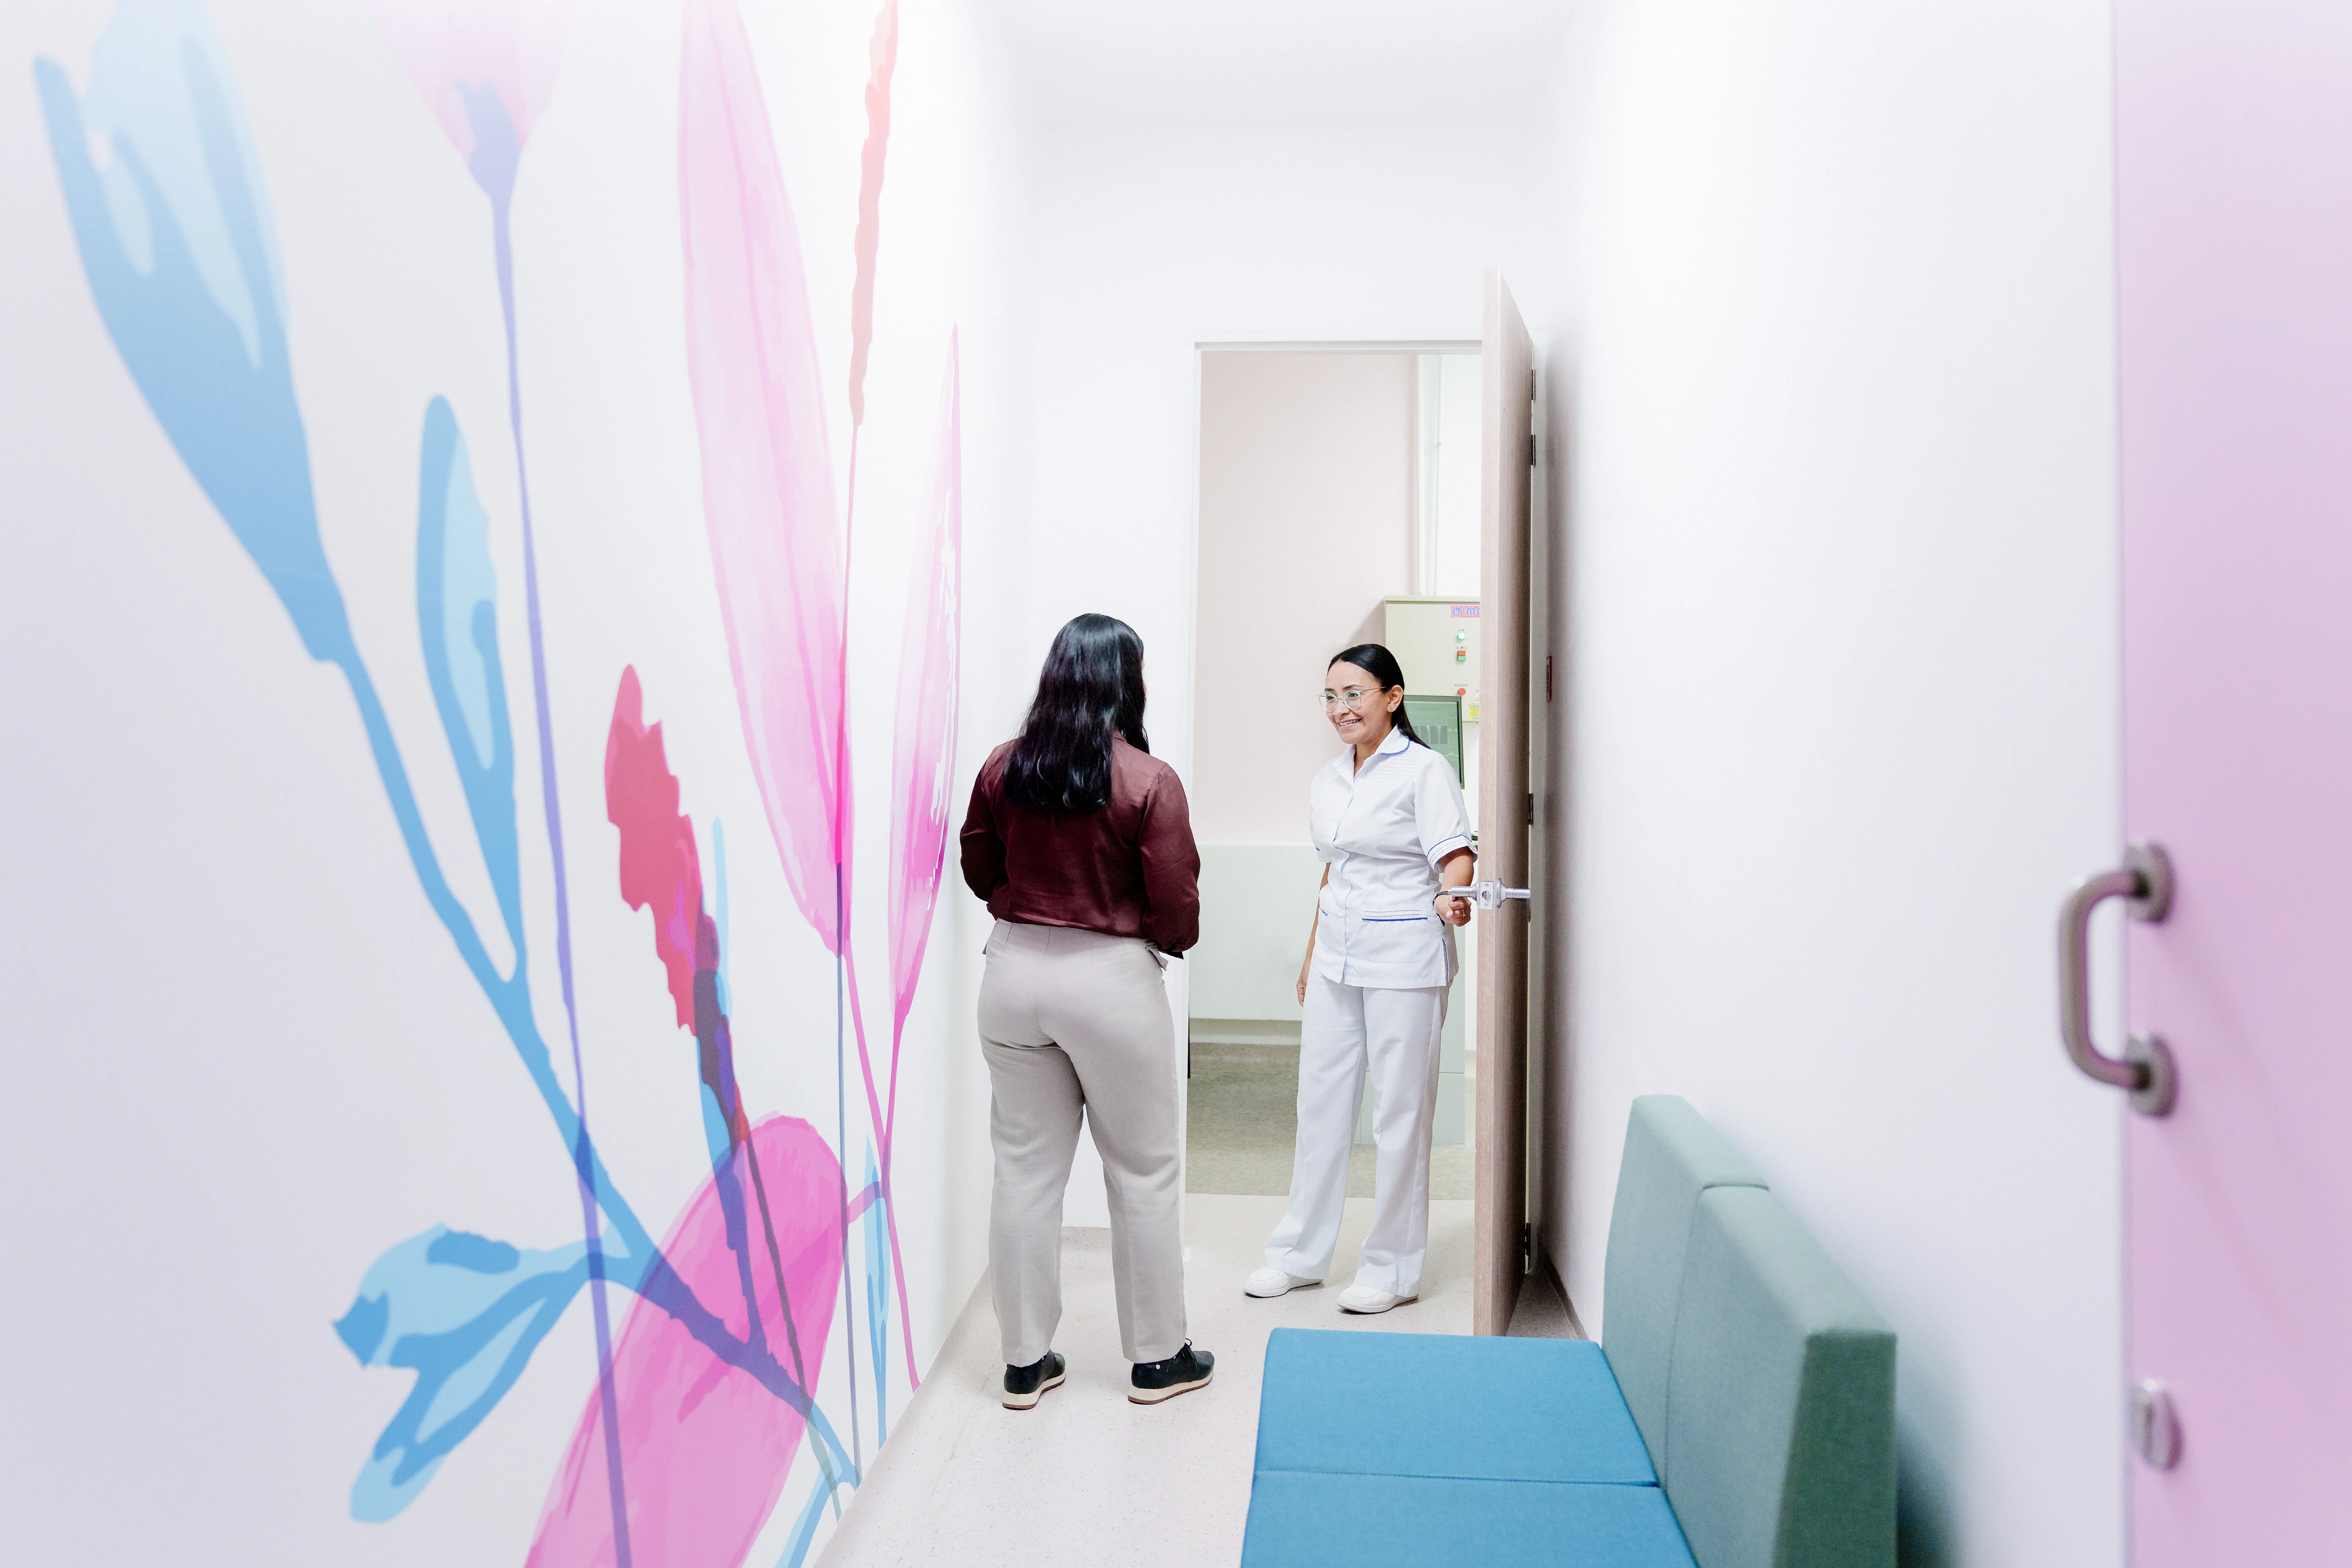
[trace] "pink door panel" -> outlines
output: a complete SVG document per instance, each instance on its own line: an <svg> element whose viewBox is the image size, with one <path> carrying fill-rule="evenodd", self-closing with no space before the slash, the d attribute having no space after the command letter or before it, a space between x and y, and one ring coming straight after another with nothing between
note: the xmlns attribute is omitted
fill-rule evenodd
<svg viewBox="0 0 2352 1568"><path fill-rule="evenodd" d="M2167 1117L2128 1116L2127 1380L2162 1379L2179 1423L2179 1458L2168 1468L2133 1459L2132 1533L2137 1568L2239 1568L2352 1562L2352 5L2277 0L2117 0L2116 91L2126 829L2168 850L2178 884L2168 920L2129 929L2127 1003L2133 1026L2162 1035L2179 1065L2178 1103Z"/></svg>

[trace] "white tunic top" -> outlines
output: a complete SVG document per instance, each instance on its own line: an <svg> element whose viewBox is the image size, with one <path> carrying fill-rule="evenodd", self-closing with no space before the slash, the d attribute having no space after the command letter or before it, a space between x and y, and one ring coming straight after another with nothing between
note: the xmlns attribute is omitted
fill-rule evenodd
<svg viewBox="0 0 2352 1568"><path fill-rule="evenodd" d="M1434 912L1441 860L1454 850L1472 847L1467 812L1460 786L1447 761L1394 730L1358 771L1351 745L1318 773L1310 790L1310 831L1318 857L1330 868L1322 894L1313 963L1317 973L1337 984L1396 989L1449 985L1457 967L1453 931Z"/></svg>

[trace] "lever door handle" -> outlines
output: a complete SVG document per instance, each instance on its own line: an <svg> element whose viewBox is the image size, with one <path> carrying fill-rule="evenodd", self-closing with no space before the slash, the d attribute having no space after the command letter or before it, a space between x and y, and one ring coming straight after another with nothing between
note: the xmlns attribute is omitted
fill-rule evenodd
<svg viewBox="0 0 2352 1568"><path fill-rule="evenodd" d="M2124 899L2131 918L2151 923L2161 922L2168 913L2175 882L2168 858L2160 846L2144 840L2129 847L2123 866L2085 879L2064 901L2059 922L2060 1033L2069 1058L2082 1072L2099 1082L2126 1089L2134 1110L2157 1118L2168 1114L2176 1100L2178 1079L2173 1058L2161 1037L2145 1032L2131 1035L2122 1060L2100 1053L2090 1035L2088 930L2096 905L2111 898Z"/></svg>
<svg viewBox="0 0 2352 1568"><path fill-rule="evenodd" d="M1456 890L1455 896L1465 899L1478 909L1492 910L1501 908L1507 900L1531 900L1531 889L1508 888L1498 880L1488 879L1474 882Z"/></svg>

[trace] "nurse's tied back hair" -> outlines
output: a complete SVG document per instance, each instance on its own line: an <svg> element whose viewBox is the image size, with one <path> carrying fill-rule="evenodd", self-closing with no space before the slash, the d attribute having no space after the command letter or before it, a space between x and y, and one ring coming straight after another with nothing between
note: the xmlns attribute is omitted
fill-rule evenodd
<svg viewBox="0 0 2352 1568"><path fill-rule="evenodd" d="M1008 759L1003 784L1006 795L1022 805L1045 813L1086 814L1102 808L1110 796L1112 737L1117 732L1138 751L1150 751L1144 726L1143 645L1132 627L1112 616L1088 613L1074 617L1058 631L1043 667L1034 700Z"/></svg>
<svg viewBox="0 0 2352 1568"><path fill-rule="evenodd" d="M1405 681L1399 664L1392 653L1382 645L1368 643L1344 649L1333 656L1326 667L1346 664L1363 669L1373 677L1382 691L1404 687ZM1402 704L1390 717L1392 726L1412 742L1421 743L1421 739L1414 731Z"/></svg>

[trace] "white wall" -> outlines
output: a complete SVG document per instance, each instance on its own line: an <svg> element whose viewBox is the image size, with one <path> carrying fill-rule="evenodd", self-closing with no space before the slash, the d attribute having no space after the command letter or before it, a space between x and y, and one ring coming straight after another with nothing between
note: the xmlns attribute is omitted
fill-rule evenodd
<svg viewBox="0 0 2352 1568"><path fill-rule="evenodd" d="M1027 526L1022 542L1029 646L1013 659L1024 698L1054 628L1070 615L1093 609L1126 618L1144 637L1151 693L1148 722L1154 751L1192 781L1193 629L1199 343L1245 342L1475 342L1479 332L1481 269L1500 260L1531 275L1549 255L1539 151L1517 131L1433 128L1389 132L1045 129L1034 142L1033 422ZM1071 1180L1066 1222L1106 1225L1098 1169L1087 1146Z"/></svg>
<svg viewBox="0 0 2352 1568"><path fill-rule="evenodd" d="M2063 889L2117 850L2107 7L2092 0L1742 7L1652 0L1592 6L1561 66L1561 201L1579 243L1557 265L1575 313L1547 342L1558 553L1573 716L1554 757L1567 824L1554 871L1573 892L1553 955L1570 1024L1550 1075L1553 1184L1545 1235L1589 1328L1600 1330L1604 1236L1629 1099L1644 1091L1685 1094L1742 1146L1899 1331L1906 1563L2115 1564L2121 1560L2122 1392L2118 1343L2119 1099L2074 1075L2056 1042L2052 929Z"/></svg>
<svg viewBox="0 0 2352 1568"><path fill-rule="evenodd" d="M1036 166L1034 428L1031 492L1039 656L1057 614L1097 607L1136 624L1151 651L1153 746L1189 776L1192 763L1192 586L1196 471L1196 342L1475 341L1481 270L1499 258L1544 259L1536 155L1523 137L1497 132L1324 135L1280 132L1142 133L1070 131L1041 134Z"/></svg>
<svg viewBox="0 0 2352 1568"><path fill-rule="evenodd" d="M1238 845L1205 843L1201 846L1202 934L1199 945L1188 955L1188 1008L1192 1020L1275 1020L1288 1026L1291 1043L1304 1014L1296 990L1324 867L1310 845ZM1263 1028L1244 1029L1252 1040L1267 1035ZM1201 1031L1206 1025L1194 1028L1193 1039L1215 1037Z"/></svg>
<svg viewBox="0 0 2352 1568"><path fill-rule="evenodd" d="M1330 654L1355 642L1381 638L1385 598L1412 593L1417 410L1415 356L1407 353L1211 352L1201 355L1198 594L1204 619L1195 658L1193 810L1194 835L1205 845L1303 845L1308 842L1305 800L1310 780L1340 745L1315 704Z"/></svg>
<svg viewBox="0 0 2352 1568"><path fill-rule="evenodd" d="M1906 1551L1912 1562L2114 1563L2121 1557L2114 1099L2071 1078L2056 1052L2048 946L2053 902L2068 880L2114 851L2112 437L2105 22L2089 0L1798 9L1594 0L1554 73L1556 142L1512 118L1542 54L1412 50L1390 37L1377 72L1319 48L1244 72L1250 102L1196 122L1230 37L1138 51L1119 70L1077 24L1115 28L1116 12L1024 4L1013 23L1066 46L1057 81L1095 84L1079 111L1034 133L1013 121L1013 88L978 8L908 0L886 207L856 622L858 711L887 711L903 584L888 572L950 321L963 333L967 609L959 799L985 748L1012 733L1047 640L1070 614L1097 609L1133 623L1150 648L1154 749L1190 777L1198 343L1476 337L1479 276L1500 265L1534 330L1543 364L1558 703L1577 717L1540 767L1553 1055L1539 1118L1556 1182L1538 1207L1574 1295L1601 1328L1600 1260L1626 1100L1688 1094L1762 1164L1903 1334ZM191 1541L251 1541L266 1518L280 1554L320 1561L512 1561L579 1407L589 1346L579 1316L394 1525L355 1527L338 1510L401 1385L359 1371L325 1330L369 1260L435 1219L551 1243L578 1223L560 1154L516 1141L540 1111L422 903L331 672L307 662L257 574L186 477L90 308L24 65L58 58L79 81L101 4L0 18L1 647L10 685L10 905L1 973L15 1049L0 1139L27 1256L80 1293L17 1293L6 1511L37 1552L141 1562ZM644 916L620 910L598 804L610 682L625 657L644 672L688 811L725 818L737 934L732 976L754 1101L830 1124L833 1044L803 1026L833 973L772 879L713 601L678 299L675 14L583 5L527 155L515 218L560 761L572 834L584 1045L640 1205L658 1217L696 1179ZM494 523L508 689L525 693L505 404L480 197L359 8L215 7L268 169L327 546L402 735L431 737L434 709L415 674L412 562L415 433L424 399L452 400ZM983 1080L968 1026L984 914L950 879L902 1067L902 1237L918 1269L917 1339L928 1350L980 1267L986 1169ZM838 398L870 6L758 7L751 18ZM881 751L861 755L863 862L887 859ZM420 776L435 833L464 841L464 808L447 777ZM546 893L520 717L531 919ZM1099 1180L1075 1177L1072 1223L1101 1223ZM1138 82L1153 131L1115 128ZM135 1470L144 1506L127 1510L105 1479Z"/></svg>
<svg viewBox="0 0 2352 1568"><path fill-rule="evenodd" d="M581 1240L569 1153L418 889L341 677L306 658L281 607L158 426L93 307L32 85L34 57L54 57L80 89L112 5L96 0L0 12L0 461L11 490L0 546L0 649L11 668L0 769L8 903L0 951L0 1171L18 1204L1 1351L0 1511L25 1562L518 1563L597 1376L584 1295L406 1511L381 1525L349 1516L351 1484L413 1379L356 1363L332 1331L373 1258L438 1221L537 1247ZM646 914L621 903L602 773L616 679L635 665L714 886L713 819L726 824L733 1028L749 1110L806 1118L832 1144L845 1089L853 1184L868 1144L856 1055L836 1081L832 962L788 898L748 766L714 584L685 350L678 186L679 8L583 3L572 16L551 96L523 158L514 220L526 417L592 1126L618 1182L657 1235L709 1174L690 1038L676 1026ZM490 524L505 687L515 721L524 907L540 1032L562 1043L499 316L487 205L365 7L213 3L211 12L274 211L323 541L458 898L498 924L418 657L415 553L419 424L434 394L455 406ZM851 616L866 1016L887 1082L891 732L909 559L951 327L961 332L966 626L961 787L1003 724L1007 646L1030 655L1017 595L1026 416L1022 145L980 6L905 0L885 196ZM950 870L900 1065L897 1194L919 1362L928 1362L984 1261L987 1085L969 1030L982 920L956 882ZM837 470L845 454L849 296L873 3L754 8L749 26L805 259ZM848 1438L846 1367L857 1361L866 1458L877 1436L862 1300L854 1342L838 1311L818 1400ZM751 1561L774 1563L814 1471L803 1449ZM888 1352L892 1409L908 1394L895 1325Z"/></svg>
<svg viewBox="0 0 2352 1568"><path fill-rule="evenodd" d="M1203 613L1195 666L1193 823L1204 853L1202 942L1188 964L1193 1018L1298 1019L1296 980L1319 868L1312 857L1304 807L1310 780L1339 746L1314 703L1326 658L1356 641L1396 641L1385 626L1384 600L1417 592L1414 555L1426 547L1441 582L1475 596L1477 573L1479 388L1476 354L1216 350L1201 354L1198 595ZM1400 653L1423 689L1444 686L1428 663Z"/></svg>
<svg viewBox="0 0 2352 1568"><path fill-rule="evenodd" d="M1422 596L1475 595L1480 588L1483 457L1481 358L1474 354L1430 355L1436 384L1435 444L1423 464L1434 467L1434 529L1433 574L1414 590Z"/></svg>

